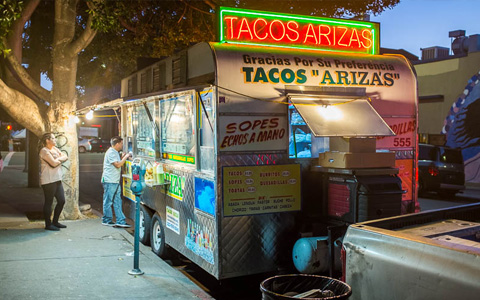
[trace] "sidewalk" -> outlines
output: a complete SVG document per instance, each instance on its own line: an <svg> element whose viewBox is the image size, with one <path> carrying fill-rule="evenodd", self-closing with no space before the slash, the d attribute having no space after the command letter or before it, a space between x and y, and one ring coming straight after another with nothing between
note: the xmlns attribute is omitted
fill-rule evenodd
<svg viewBox="0 0 480 300"><path fill-rule="evenodd" d="M43 193L41 188L27 188L27 175L20 166L6 166L0 176L0 299L213 299L185 276L156 256L149 248L140 244L139 267L146 274L139 276L132 276L127 273L133 269L133 236L125 230L101 225L101 219L95 216L80 221L61 221L69 227L57 232L44 231L44 222L38 220L43 204Z"/></svg>

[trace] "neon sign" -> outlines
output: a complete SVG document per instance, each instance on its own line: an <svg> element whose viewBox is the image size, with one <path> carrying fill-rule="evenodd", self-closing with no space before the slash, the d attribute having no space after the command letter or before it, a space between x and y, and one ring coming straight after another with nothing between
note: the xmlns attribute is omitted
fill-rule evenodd
<svg viewBox="0 0 480 300"><path fill-rule="evenodd" d="M220 42L229 43L306 49L328 51L362 53L367 54L379 54L379 24L359 21L305 16L230 8L221 7L219 12L220 22Z"/></svg>

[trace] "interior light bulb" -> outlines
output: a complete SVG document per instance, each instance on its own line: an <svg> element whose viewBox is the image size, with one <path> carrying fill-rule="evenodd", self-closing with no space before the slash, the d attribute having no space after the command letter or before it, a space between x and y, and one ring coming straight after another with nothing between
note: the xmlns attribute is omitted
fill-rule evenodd
<svg viewBox="0 0 480 300"><path fill-rule="evenodd" d="M317 110L322 117L326 120L333 121L341 120L343 118L343 114L340 109L339 109L335 106L329 105L325 105L327 106L319 106L318 105Z"/></svg>
<svg viewBox="0 0 480 300"><path fill-rule="evenodd" d="M80 121L79 117L75 115L74 117L74 121L75 123L79 123Z"/></svg>

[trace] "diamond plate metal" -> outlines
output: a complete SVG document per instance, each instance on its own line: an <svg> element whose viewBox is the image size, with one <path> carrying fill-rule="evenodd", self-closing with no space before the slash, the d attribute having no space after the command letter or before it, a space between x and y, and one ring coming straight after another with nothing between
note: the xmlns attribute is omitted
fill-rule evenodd
<svg viewBox="0 0 480 300"><path fill-rule="evenodd" d="M169 172L186 178L183 194L183 200L181 201L166 195L166 186L161 186L147 187L142 196L142 202L147 206L158 213L161 218L165 231L165 240L167 244L211 274L216 277L218 276L218 248L217 237L218 237L215 217L195 209L195 195L194 178L196 176L213 181L213 178L205 178L204 174L198 173L192 169L186 168L182 165L175 164L166 166ZM189 219L198 224L210 232L213 239L213 247L214 265L211 264L198 255L194 253L186 247L185 238L187 231L187 225ZM169 206L179 212L179 219L180 235L166 227L166 207ZM132 203L126 205L129 217L134 219L134 213L135 207L132 201L124 201Z"/></svg>
<svg viewBox="0 0 480 300"><path fill-rule="evenodd" d="M246 275L277 270L279 267L287 265L291 260L291 251L294 241L293 229L295 212L286 212L260 215L232 217L221 217L219 223L219 249L220 271L219 278L226 278ZM217 176L217 199L222 199L222 167L227 166L266 165L288 163L286 154L278 154L230 155L221 155ZM221 203L217 203L217 209L221 209ZM217 215L222 215L222 210Z"/></svg>
<svg viewBox="0 0 480 300"><path fill-rule="evenodd" d="M223 189L222 167L227 166L268 165L294 163L299 162L288 160L286 153L275 153L271 154L241 154L237 155L225 154L217 156L216 195L216 216L212 216L195 208L195 193L194 178L199 177L216 182L213 178L179 164L166 165L167 171L186 178L183 194L183 201L175 199L165 194L165 186L147 187L141 200L149 207L158 212L164 225L167 244L217 278L222 279L258 273L273 271L284 266L291 264L291 251L296 238L295 223L296 212L273 213L269 214L234 217L223 217L222 203ZM214 264L211 264L198 255L192 252L185 244L185 238L189 219L210 232L212 237ZM166 228L166 206L178 210L180 217L180 234ZM134 205L125 204L131 207L128 214L132 219L134 215ZM309 164L302 161L302 173L309 168Z"/></svg>

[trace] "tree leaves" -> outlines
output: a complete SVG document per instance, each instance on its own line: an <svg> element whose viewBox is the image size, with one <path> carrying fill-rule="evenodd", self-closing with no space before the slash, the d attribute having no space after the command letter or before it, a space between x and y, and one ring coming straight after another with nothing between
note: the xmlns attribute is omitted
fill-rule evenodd
<svg viewBox="0 0 480 300"><path fill-rule="evenodd" d="M17 19L21 17L21 11L23 7L23 1L9 0L0 0L0 51L6 56L6 51L10 51L6 46L3 39L9 34L9 31L13 23Z"/></svg>

